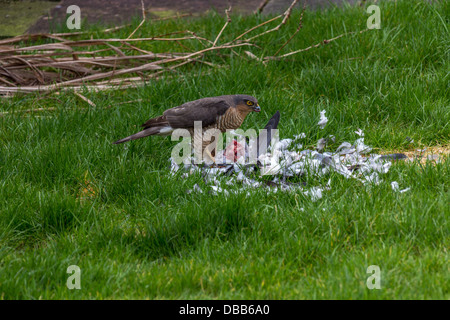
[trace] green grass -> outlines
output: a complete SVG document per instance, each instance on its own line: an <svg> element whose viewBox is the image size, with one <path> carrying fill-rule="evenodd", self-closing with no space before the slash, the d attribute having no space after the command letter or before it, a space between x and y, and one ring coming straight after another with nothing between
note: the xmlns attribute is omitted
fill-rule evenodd
<svg viewBox="0 0 450 320"><path fill-rule="evenodd" d="M343 38L322 47L294 56L288 61L270 63L266 66L234 57L209 56L210 60L228 67L215 70L200 64L180 70L176 77L167 77L137 89L82 93L98 105L94 109L71 93L18 96L1 100L1 112L8 112L0 120L0 299L76 299L83 298L216 299L450 299L448 258L449 236L449 159L437 164L395 164L379 185L368 188L355 181L331 174L331 189L316 203L299 193L265 193L262 189L246 197L245 192L225 197L185 192L196 183L207 189L201 178L193 176L187 179L169 176L168 159L174 143L167 139L156 137L131 142L127 146L110 144L115 140L135 132L137 125L169 108L200 97L239 93L253 94L258 98L264 111L247 117L243 128L262 127L276 110L281 110L280 134L283 139L305 131L309 147L324 135L334 134L337 144L356 139L355 129L363 129L368 146L386 150L449 144L449 44L448 21L450 6L448 1L430 5L422 1L381 2L381 29ZM360 6L321 12L306 12L302 30L282 52L303 48L344 32L365 29L368 15ZM155 35L188 28L214 41L223 24L223 17L212 14L204 18L144 24L136 36ZM297 11L284 29L256 41L261 48L249 49L258 56L273 54L296 29ZM223 42L266 18L233 16L233 21L224 32ZM381 266L381 290L369 290L366 285L368 265ZM81 290L67 290L68 265L78 265L81 269ZM148 45L152 51L181 50L175 44L157 43ZM389 184L393 180L412 190L402 194L393 192ZM322 108L330 120L323 131L316 126ZM87 199L80 200L86 179L95 193ZM57 111L23 113L19 110L48 107ZM137 18L134 24L115 36L128 36L139 22ZM91 29L94 37L101 36L100 27ZM199 48L196 41L185 43L192 48ZM118 103L137 99L143 100L132 104ZM415 140L412 145L404 141L407 136Z"/></svg>
<svg viewBox="0 0 450 320"><path fill-rule="evenodd" d="M50 9L56 5L55 2L49 1L32 1L26 0L14 1L2 0L0 7L0 37L13 36L20 35L25 32L30 27L43 15L48 17Z"/></svg>

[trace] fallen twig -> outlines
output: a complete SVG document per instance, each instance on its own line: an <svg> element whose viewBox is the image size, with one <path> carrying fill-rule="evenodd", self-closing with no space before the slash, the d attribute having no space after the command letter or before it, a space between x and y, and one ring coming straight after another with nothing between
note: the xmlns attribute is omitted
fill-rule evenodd
<svg viewBox="0 0 450 320"><path fill-rule="evenodd" d="M284 58L298 53L307 51L325 44L327 44L340 38L349 35L358 33L360 34L370 29L366 29L361 31L355 32L351 32L345 33L330 39L326 39L314 45L309 46L309 47L294 51L285 54L280 56L274 57L276 56L268 56L263 59L266 60L280 60Z"/></svg>
<svg viewBox="0 0 450 320"><path fill-rule="evenodd" d="M255 11L254 13L261 13L270 0L263 0Z"/></svg>
<svg viewBox="0 0 450 320"><path fill-rule="evenodd" d="M135 29L128 37L127 40L131 38L134 34L143 24L146 20L146 17L144 4L143 0L141 0L142 14L143 17L141 22L140 23Z"/></svg>
<svg viewBox="0 0 450 320"><path fill-rule="evenodd" d="M303 8L299 19L299 23L297 28L295 32L292 35L277 51L274 55L275 56L291 41L300 30L303 26L302 24L303 20L303 16L306 8L306 2L304 2Z"/></svg>
<svg viewBox="0 0 450 320"><path fill-rule="evenodd" d="M219 33L214 41L212 46L215 47L220 37L225 29L231 21L230 15L231 7L231 5L229 8L225 10L226 15L227 19L227 20Z"/></svg>
<svg viewBox="0 0 450 320"><path fill-rule="evenodd" d="M290 6L283 15L284 18L283 19L281 23L272 29L266 31L254 36L250 38L245 40L246 41L250 41L267 34L272 32L277 31L284 25L285 25L291 14L294 7L298 1L299 0L294 0L291 4Z"/></svg>
<svg viewBox="0 0 450 320"><path fill-rule="evenodd" d="M89 99L82 95L78 92L74 91L73 93L84 101L88 103L89 105L93 107L97 107L95 103L94 103Z"/></svg>

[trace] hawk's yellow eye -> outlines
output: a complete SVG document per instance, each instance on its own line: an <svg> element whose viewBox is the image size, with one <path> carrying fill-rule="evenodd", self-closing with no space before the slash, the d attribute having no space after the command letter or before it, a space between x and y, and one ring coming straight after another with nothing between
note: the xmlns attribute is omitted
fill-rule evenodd
<svg viewBox="0 0 450 320"><path fill-rule="evenodd" d="M247 105L252 106L254 103L251 101L247 101Z"/></svg>

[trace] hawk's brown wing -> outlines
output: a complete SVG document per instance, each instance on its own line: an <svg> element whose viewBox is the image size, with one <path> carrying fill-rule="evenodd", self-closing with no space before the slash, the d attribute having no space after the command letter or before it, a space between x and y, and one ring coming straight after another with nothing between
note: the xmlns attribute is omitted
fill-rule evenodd
<svg viewBox="0 0 450 320"><path fill-rule="evenodd" d="M231 106L230 102L225 99L215 97L213 98L205 98L186 103L180 106L166 110L163 115L172 128L190 128L194 127L194 121L202 121L202 126L205 127L214 124L219 116L223 115Z"/></svg>

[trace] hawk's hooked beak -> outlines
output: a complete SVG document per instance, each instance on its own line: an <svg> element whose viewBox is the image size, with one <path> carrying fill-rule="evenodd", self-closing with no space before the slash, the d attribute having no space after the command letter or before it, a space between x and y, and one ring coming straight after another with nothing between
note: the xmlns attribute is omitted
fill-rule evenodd
<svg viewBox="0 0 450 320"><path fill-rule="evenodd" d="M260 112L261 110L260 106L259 105L255 105L257 106L254 106L253 111L256 112Z"/></svg>

